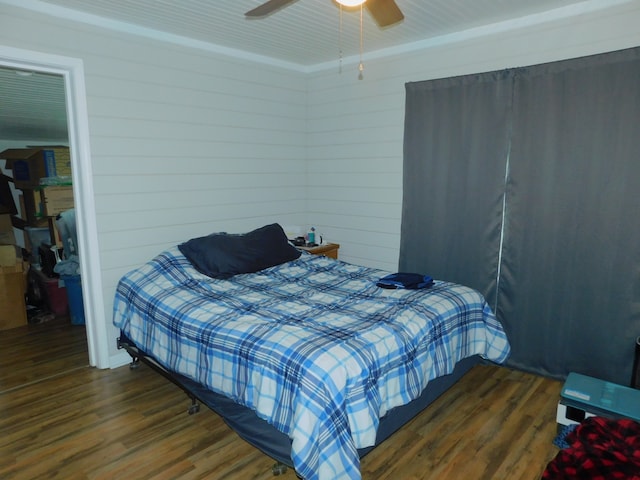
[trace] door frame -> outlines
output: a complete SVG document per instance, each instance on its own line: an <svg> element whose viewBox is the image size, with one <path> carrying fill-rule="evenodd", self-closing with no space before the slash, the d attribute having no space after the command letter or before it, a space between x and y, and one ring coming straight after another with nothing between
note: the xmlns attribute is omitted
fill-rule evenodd
<svg viewBox="0 0 640 480"><path fill-rule="evenodd" d="M86 324L89 359L90 366L101 368L110 368L108 337L102 283L102 278L94 196L92 166L89 139L89 128L83 62L79 59L8 47L0 45L0 66L48 73L60 75L64 78L69 142L71 158L73 187L79 248L81 255L79 256Z"/></svg>

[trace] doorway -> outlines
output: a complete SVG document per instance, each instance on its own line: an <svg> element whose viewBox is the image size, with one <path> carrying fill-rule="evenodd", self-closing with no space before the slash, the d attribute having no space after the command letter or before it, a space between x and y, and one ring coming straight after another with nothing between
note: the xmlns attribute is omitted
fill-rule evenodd
<svg viewBox="0 0 640 480"><path fill-rule="evenodd" d="M8 47L0 46L0 67L60 75L64 78L69 144L71 156L73 187L76 209L79 249L83 253L80 257L80 267L85 311L87 344L90 365L100 368L110 367L108 338L103 296L93 189L91 158L89 144L89 134L83 62L79 59L47 54Z"/></svg>

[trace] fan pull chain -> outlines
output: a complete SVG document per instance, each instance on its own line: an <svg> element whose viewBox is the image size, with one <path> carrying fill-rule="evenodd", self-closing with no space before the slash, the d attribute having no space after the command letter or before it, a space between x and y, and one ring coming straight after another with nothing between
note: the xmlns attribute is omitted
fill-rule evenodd
<svg viewBox="0 0 640 480"><path fill-rule="evenodd" d="M363 73L364 67L362 57L363 59L363 3L360 6L360 60L358 68L359 73L358 74L358 80L363 80Z"/></svg>
<svg viewBox="0 0 640 480"><path fill-rule="evenodd" d="M339 4L339 74L343 73L342 72L343 53L342 46L343 23L343 9L341 4Z"/></svg>

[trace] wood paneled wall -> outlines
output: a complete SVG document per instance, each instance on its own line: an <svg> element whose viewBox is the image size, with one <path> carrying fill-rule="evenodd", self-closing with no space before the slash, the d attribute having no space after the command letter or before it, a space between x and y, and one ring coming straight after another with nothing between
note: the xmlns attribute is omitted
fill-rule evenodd
<svg viewBox="0 0 640 480"><path fill-rule="evenodd" d="M113 293L118 279L125 271L146 261L163 248L215 230L243 231L274 221L295 225L314 225L326 240L341 243L341 259L393 271L397 269L402 202L402 161L405 82L532 64L640 45L640 6L635 1L561 20L520 28L515 21L510 29L492 30L491 26L413 46L409 49L372 54L365 49L364 80L358 81L356 66L347 58L340 74L337 64L321 66L308 74L106 30L36 13L4 3L0 4L0 45L82 59L85 68L93 174L106 321L110 325ZM111 329L110 350L114 357L116 332Z"/></svg>

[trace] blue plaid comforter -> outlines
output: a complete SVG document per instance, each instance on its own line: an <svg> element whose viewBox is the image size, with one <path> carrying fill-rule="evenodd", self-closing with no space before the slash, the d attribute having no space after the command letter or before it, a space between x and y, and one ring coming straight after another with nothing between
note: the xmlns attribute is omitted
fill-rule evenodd
<svg viewBox="0 0 640 480"><path fill-rule="evenodd" d="M306 254L293 261L252 274L238 275L228 280L214 280L197 272L175 246L120 280L115 298L113 323L141 348L167 368L191 378L247 406L292 439L291 458L298 474L306 479L359 479L360 475L357 448L374 445L379 418L394 407L408 403L422 392L429 380L450 373L458 360L476 354L498 363L505 361L510 349L506 335L481 295L470 288L437 280L429 290L387 290L377 287L375 282L387 272Z"/></svg>

